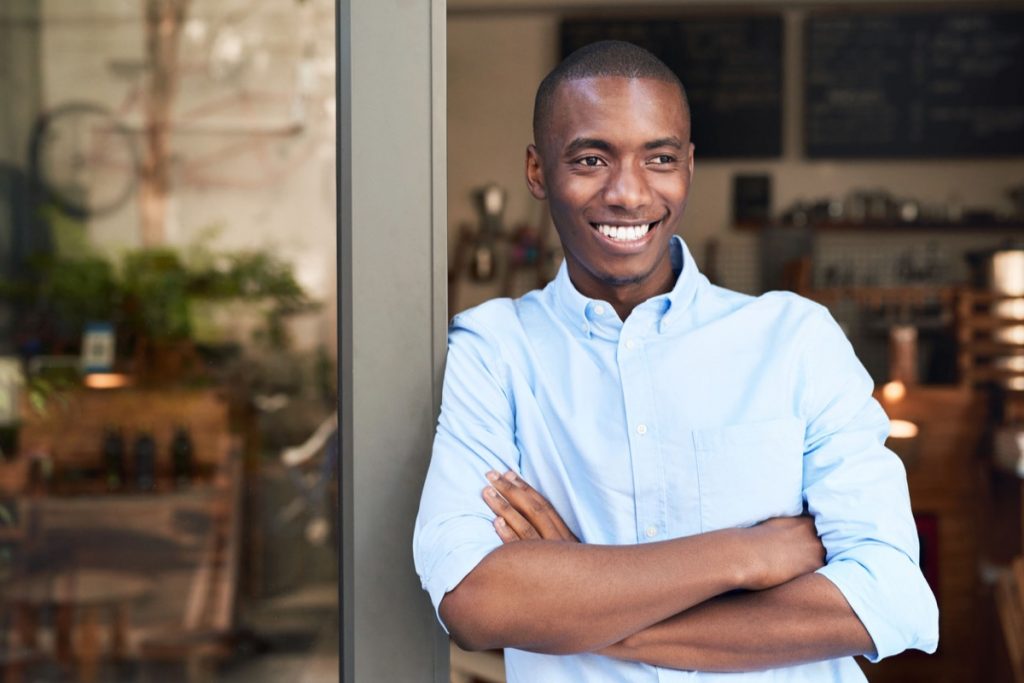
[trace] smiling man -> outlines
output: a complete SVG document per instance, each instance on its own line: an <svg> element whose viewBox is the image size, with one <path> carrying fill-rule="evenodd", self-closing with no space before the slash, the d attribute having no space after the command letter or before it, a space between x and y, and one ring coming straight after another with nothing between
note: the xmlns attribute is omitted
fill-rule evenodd
<svg viewBox="0 0 1024 683"><path fill-rule="evenodd" d="M821 682L864 680L852 654L876 660L911 647L933 652L937 642L937 605L917 566L918 544L901 463L883 446L889 421L871 396L872 382L826 309L789 293L771 293L754 298L713 286L699 272L683 241L676 235L693 181L694 158L686 93L676 76L652 54L626 43L608 41L578 50L548 75L536 94L533 143L527 149L526 178L532 195L548 203L566 258L554 282L517 300L498 299L456 316L451 326L441 414L415 532L416 567L446 627L460 644L471 649L505 648L509 681L679 681L727 671L744 680Z"/></svg>

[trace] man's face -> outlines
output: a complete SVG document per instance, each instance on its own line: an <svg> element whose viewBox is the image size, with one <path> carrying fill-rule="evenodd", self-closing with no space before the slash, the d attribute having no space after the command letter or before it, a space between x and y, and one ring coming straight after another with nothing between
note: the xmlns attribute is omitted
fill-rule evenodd
<svg viewBox="0 0 1024 683"><path fill-rule="evenodd" d="M689 120L677 85L656 80L615 77L602 77L563 82L554 95L553 113L537 146L530 145L527 156L527 182L534 197L547 200L562 243L573 284L585 295L613 302L631 300L633 305L670 289L673 281L668 244L684 212L693 171L693 149L689 139Z"/></svg>

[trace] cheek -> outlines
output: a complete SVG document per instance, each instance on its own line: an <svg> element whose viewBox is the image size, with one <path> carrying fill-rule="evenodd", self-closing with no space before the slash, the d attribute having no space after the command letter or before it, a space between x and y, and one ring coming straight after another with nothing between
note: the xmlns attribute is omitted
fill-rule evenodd
<svg viewBox="0 0 1024 683"><path fill-rule="evenodd" d="M583 231L579 222L572 211L564 210L564 207L558 207L551 205L550 210L559 237L562 242L568 244L577 244L581 239Z"/></svg>
<svg viewBox="0 0 1024 683"><path fill-rule="evenodd" d="M674 204L679 204L685 202L689 192L690 184L689 177L672 176L658 179L650 183L653 189L663 197L665 201Z"/></svg>
<svg viewBox="0 0 1024 683"><path fill-rule="evenodd" d="M563 223L568 230L586 222L584 217L585 203L583 199L573 196L569 196L564 193L559 193L556 195L549 195L548 202L549 210L554 218L558 219L556 223Z"/></svg>

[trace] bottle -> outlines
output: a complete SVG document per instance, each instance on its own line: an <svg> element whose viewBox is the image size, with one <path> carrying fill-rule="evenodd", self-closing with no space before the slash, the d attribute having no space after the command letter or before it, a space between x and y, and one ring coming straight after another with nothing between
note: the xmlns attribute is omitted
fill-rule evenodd
<svg viewBox="0 0 1024 683"><path fill-rule="evenodd" d="M137 488L141 491L153 491L155 484L156 444L154 439L149 432L143 431L137 436L134 446L135 480Z"/></svg>
<svg viewBox="0 0 1024 683"><path fill-rule="evenodd" d="M105 430L102 447L106 483L109 491L118 491L123 487L125 479L125 466L124 462L125 446L123 434L119 429L108 426Z"/></svg>
<svg viewBox="0 0 1024 683"><path fill-rule="evenodd" d="M185 487L191 483L193 469L193 454L194 450L192 440L188 431L184 426L177 426L171 444L173 474L176 486Z"/></svg>

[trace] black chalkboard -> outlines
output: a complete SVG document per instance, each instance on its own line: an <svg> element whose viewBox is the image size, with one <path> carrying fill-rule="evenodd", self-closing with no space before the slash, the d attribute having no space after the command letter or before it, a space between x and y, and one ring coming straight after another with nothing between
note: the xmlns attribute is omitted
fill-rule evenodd
<svg viewBox="0 0 1024 683"><path fill-rule="evenodd" d="M650 50L676 72L686 88L691 108L692 136L698 158L777 157L781 154L782 19L778 14L721 18L701 17L639 20L611 19L567 19L561 26L561 49L563 57L590 43L605 39L625 40Z"/></svg>
<svg viewBox="0 0 1024 683"><path fill-rule="evenodd" d="M882 12L830 13L810 16L806 22L805 138L807 156L820 158L983 157L1024 155L1024 10L965 9L895 13Z"/></svg>

